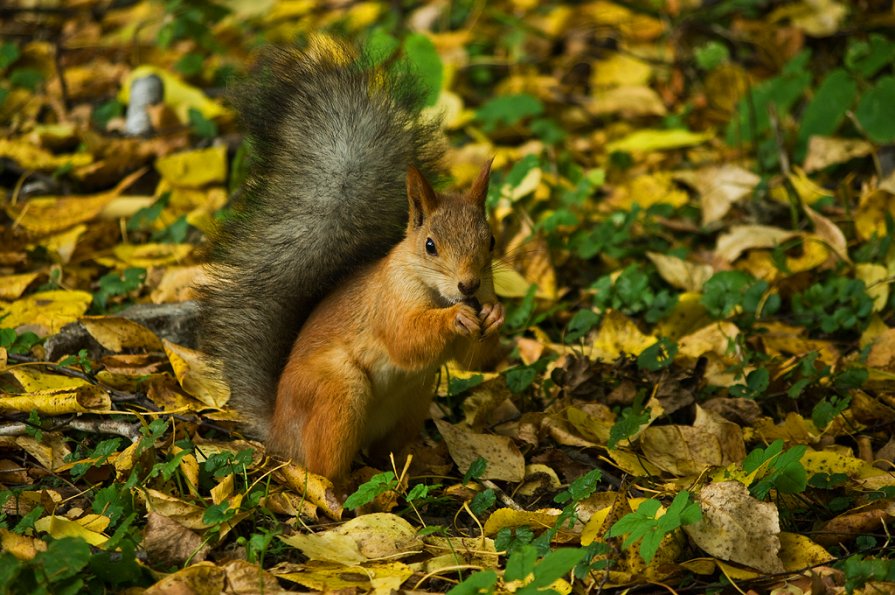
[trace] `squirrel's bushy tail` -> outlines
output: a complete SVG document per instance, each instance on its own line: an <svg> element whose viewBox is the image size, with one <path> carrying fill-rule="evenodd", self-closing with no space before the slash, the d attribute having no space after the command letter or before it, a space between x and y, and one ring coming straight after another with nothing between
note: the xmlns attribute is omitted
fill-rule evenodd
<svg viewBox="0 0 895 595"><path fill-rule="evenodd" d="M233 95L248 134L252 156L250 172L232 218L223 224L213 239L208 278L200 289L200 347L219 362L231 389L231 403L242 415L251 434L265 440L279 375L302 323L322 296L353 269L382 256L401 239L407 222L405 176L410 163L431 174L439 168L442 149L438 124L419 117L423 91L413 76L368 65L350 46L324 38L316 38L306 50L277 48L266 50L250 78Z"/></svg>

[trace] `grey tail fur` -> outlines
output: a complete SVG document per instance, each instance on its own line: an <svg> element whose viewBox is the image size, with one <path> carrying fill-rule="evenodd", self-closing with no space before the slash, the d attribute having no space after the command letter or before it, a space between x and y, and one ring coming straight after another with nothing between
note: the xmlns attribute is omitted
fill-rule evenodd
<svg viewBox="0 0 895 595"><path fill-rule="evenodd" d="M219 362L231 390L231 404L241 413L249 434L265 440L279 376L299 329L315 305L337 282L359 266L385 255L402 237L407 222L406 171L411 162L431 176L440 169L443 152L438 123L420 118L422 90L413 74L371 66L349 46L328 40L316 41L306 50L276 48L265 52L249 81L237 88L234 97L248 135L254 160L233 217L222 224L212 241L208 280L200 289L200 347Z"/></svg>

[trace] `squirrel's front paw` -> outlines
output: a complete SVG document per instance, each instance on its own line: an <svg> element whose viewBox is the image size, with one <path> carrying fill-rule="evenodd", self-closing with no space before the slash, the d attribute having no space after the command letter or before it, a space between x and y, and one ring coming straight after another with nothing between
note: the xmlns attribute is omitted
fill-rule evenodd
<svg viewBox="0 0 895 595"><path fill-rule="evenodd" d="M475 309L468 305L464 304L458 304L452 307L454 313L453 317L454 331L459 334L465 336L478 335L481 330L481 324Z"/></svg>
<svg viewBox="0 0 895 595"><path fill-rule="evenodd" d="M488 337L496 333L501 327L504 322L505 316L505 309L502 303L496 302L494 303L487 303L483 305L479 314L479 318L481 322L482 337Z"/></svg>

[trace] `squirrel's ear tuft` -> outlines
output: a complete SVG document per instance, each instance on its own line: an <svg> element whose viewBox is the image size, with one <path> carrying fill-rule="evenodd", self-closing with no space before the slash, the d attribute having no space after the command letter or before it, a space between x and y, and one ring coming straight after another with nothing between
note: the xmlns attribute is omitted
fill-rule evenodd
<svg viewBox="0 0 895 595"><path fill-rule="evenodd" d="M412 163L408 168L407 177L407 191L411 221L417 226L422 225L424 219L430 215L436 208L438 203L437 195L423 175Z"/></svg>
<svg viewBox="0 0 895 595"><path fill-rule="evenodd" d="M471 187L467 195L469 201L482 206L484 209L484 204L488 194L488 189L490 177L491 166L493 162L493 156L483 166L477 178Z"/></svg>

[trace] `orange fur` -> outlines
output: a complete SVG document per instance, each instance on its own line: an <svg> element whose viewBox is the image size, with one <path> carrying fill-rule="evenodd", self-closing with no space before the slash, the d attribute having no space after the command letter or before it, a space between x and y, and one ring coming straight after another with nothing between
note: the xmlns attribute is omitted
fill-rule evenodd
<svg viewBox="0 0 895 595"><path fill-rule="evenodd" d="M336 480L344 479L358 450L368 447L383 454L396 451L417 434L426 417L433 394L434 372L452 357L471 365L497 351L497 331L503 321L503 308L496 300L491 272L492 237L485 218L484 205L490 168L489 163L466 195L437 195L418 171L410 167L407 184L410 213L406 236L384 259L366 267L327 296L310 315L294 345L279 383L268 443L269 448L306 466L309 470ZM474 297L483 305L479 314L464 301Z"/></svg>

